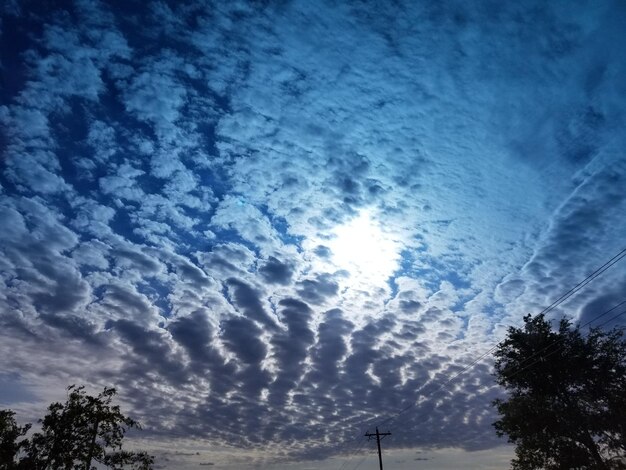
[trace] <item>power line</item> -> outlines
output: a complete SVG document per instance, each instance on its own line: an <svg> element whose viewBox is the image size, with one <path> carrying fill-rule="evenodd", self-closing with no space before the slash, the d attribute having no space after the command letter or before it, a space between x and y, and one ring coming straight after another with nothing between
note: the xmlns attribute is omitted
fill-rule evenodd
<svg viewBox="0 0 626 470"><path fill-rule="evenodd" d="M564 338L560 338L548 344L518 364L522 365L527 362L538 356L539 358L526 366L519 368L511 374L508 374L506 378L510 379L530 368L539 362L543 361L548 357L553 355L563 349L563 347L558 348L546 355L541 355L541 353L548 350L553 346L563 342ZM621 302L595 317L590 320L578 328L583 328L589 325L593 322L625 304L626 304L626 300L622 300ZM599 325L594 328L600 328L625 314L626 310L625 310L615 315Z"/></svg>
<svg viewBox="0 0 626 470"><path fill-rule="evenodd" d="M562 350L564 346L562 346L547 354L542 355L530 364L507 375L505 379L510 379L540 362L545 360L548 357ZM520 365L529 360L541 354L541 353L562 342L565 338L560 338L554 341L535 353L525 360L520 363ZM600 315L580 327L588 326L592 322L614 310L620 306L626 303L626 299ZM596 326L596 328L600 328L623 315L626 314L626 309L610 318L601 324Z"/></svg>
<svg viewBox="0 0 626 470"><path fill-rule="evenodd" d="M344 461L340 468L340 470L344 470L347 466L350 461L361 449L364 445L366 441L364 439L363 440L361 435L358 435L355 441L361 441L361 442L357 448L350 453L348 459Z"/></svg>
<svg viewBox="0 0 626 470"><path fill-rule="evenodd" d="M380 444L382 439L387 436L391 435L391 433L390 432L386 432L380 433L378 427L375 428L376 433L372 433L366 432L364 436L368 437L368 441L372 437L376 437L377 446L379 462L379 466L380 470L383 470L382 455L381 446Z"/></svg>
<svg viewBox="0 0 626 470"><path fill-rule="evenodd" d="M520 373L524 370L529 368L541 361L544 360L563 349L566 346L562 346L537 359L530 364L520 370L513 371L514 375ZM625 299L599 315L597 315L580 327L587 326L608 314L626 303ZM594 326L594 328L600 328L609 323L626 314L626 310L624 310L612 316L608 319L598 325ZM544 347L544 350L547 350L554 345L562 341L562 339L559 339ZM416 419L420 419L430 413L429 411L424 411L417 415ZM388 418L385 422L398 418L402 413L398 413L392 417ZM440 387L431 395L431 399L444 388L445 387ZM399 422L394 425L399 427Z"/></svg>
<svg viewBox="0 0 626 470"><path fill-rule="evenodd" d="M361 459L357 464L352 470L357 470L365 460L367 456L366 455L361 458Z"/></svg>
<svg viewBox="0 0 626 470"><path fill-rule="evenodd" d="M542 310L539 314L544 314L553 310L609 269L626 256L626 248L618 253L562 295L549 305ZM488 350L483 353L469 364L456 373L443 383L431 394L431 398L436 395L451 384L451 382L461 375L474 367L486 357L496 350L499 343L496 343ZM380 426L394 420L412 408L416 406L417 402L413 402L386 419L379 423ZM617 305L586 323L583 327L588 325L597 319L602 317L626 302L626 300Z"/></svg>
<svg viewBox="0 0 626 470"><path fill-rule="evenodd" d="M626 300L623 300L609 309L598 315L582 325L579 325L579 328L583 328L590 325L593 322L615 310L625 304L626 304ZM553 345L557 344L563 340L563 338L559 338L559 339L545 346L541 350L537 351L527 358L520 362L520 366L538 356L544 351L550 349ZM595 327L601 327L625 313L623 312L609 319L609 320ZM515 374L519 373L531 366L537 363L539 361L535 361L529 366L517 371ZM549 354L554 354L558 349Z"/></svg>
<svg viewBox="0 0 626 470"><path fill-rule="evenodd" d="M603 323L595 327L599 328L612 321L616 319L625 314L626 314L626 311L624 311L610 318L606 321ZM623 329L621 326L619 329Z"/></svg>
<svg viewBox="0 0 626 470"><path fill-rule="evenodd" d="M520 373L561 350L563 348L558 348L545 355L540 357L528 365L513 371L513 375L509 375L510 378ZM587 326L623 305L626 304L626 300L623 300L609 309L591 319L584 324L579 327L581 328ZM531 360L543 351L546 351L555 345L561 342L563 338L559 338L546 346L531 356L520 363L520 366ZM625 310L613 316L604 322L596 326L596 328L600 328L625 314L626 314L626 310ZM430 396L433 397L447 386L451 381L450 379L443 384ZM391 417L384 421L387 422L400 416L403 412L399 412L392 417ZM411 406L415 406L414 402ZM459 375L456 373L455 377Z"/></svg>
<svg viewBox="0 0 626 470"><path fill-rule="evenodd" d="M626 256L626 248L624 248L610 259L590 274L584 279L571 288L542 310L539 314L545 314L553 310L578 292L621 260ZM431 399L451 384L453 380L474 367L486 357L498 348L498 342L471 362L441 384L434 392L429 395ZM382 425L394 420L418 404L413 402L378 424ZM626 300L616 306L591 320L581 327L588 326L591 322L607 314L621 305L626 302ZM623 312L609 320L610 321L620 316L626 312ZM606 322L599 326L602 326L608 322ZM361 461L355 468L360 465Z"/></svg>
<svg viewBox="0 0 626 470"><path fill-rule="evenodd" d="M608 261L585 278L543 310L538 314L543 314L547 313L555 308L573 295L607 270L626 256L626 248L625 248Z"/></svg>

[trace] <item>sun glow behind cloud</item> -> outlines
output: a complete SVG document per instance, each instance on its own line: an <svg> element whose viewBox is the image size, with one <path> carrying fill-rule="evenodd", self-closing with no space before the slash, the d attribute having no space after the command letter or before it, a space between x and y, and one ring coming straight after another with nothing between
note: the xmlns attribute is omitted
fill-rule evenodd
<svg viewBox="0 0 626 470"><path fill-rule="evenodd" d="M350 273L351 285L372 284L378 285L386 281L393 272L397 269L400 256L401 245L392 233L385 231L378 221L373 218L369 212L363 211L355 218L343 225L336 227L333 232L333 238L327 243L332 253L332 262L338 267Z"/></svg>

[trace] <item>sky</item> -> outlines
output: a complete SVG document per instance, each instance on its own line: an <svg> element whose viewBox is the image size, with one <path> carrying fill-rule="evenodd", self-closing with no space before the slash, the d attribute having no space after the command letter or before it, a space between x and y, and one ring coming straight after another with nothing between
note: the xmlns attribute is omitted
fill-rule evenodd
<svg viewBox="0 0 626 470"><path fill-rule="evenodd" d="M145 427L131 442L156 454L159 468L317 469L378 468L374 443L363 436L378 426L392 434L383 441L386 469L504 468L513 452L490 425L497 417L490 401L504 393L495 385L489 356L448 383L449 379L503 338L509 325L520 325L524 314L538 312L626 247L626 58L626 4L622 1L290 1L5 1L0 5L0 406L16 410L21 421L36 420L52 400L63 400L67 384L83 384L93 391L116 386L123 409ZM549 314L586 323L621 299L626 285L626 262L617 264ZM623 316L604 327L626 323Z"/></svg>

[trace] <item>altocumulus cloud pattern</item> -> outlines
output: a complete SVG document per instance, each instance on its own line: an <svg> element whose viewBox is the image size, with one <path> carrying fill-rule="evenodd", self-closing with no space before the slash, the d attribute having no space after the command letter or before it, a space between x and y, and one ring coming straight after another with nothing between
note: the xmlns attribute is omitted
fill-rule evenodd
<svg viewBox="0 0 626 470"><path fill-rule="evenodd" d="M156 440L174 448L178 437L196 439L234 459L246 453L238 468L265 462L264 445L277 445L272 458L282 460L322 459L342 452L375 421L415 403L386 445L410 448L492 449L504 443L493 435L490 401L501 393L493 383L488 359L464 374L434 400L429 394L499 339L507 325L519 323L523 314L540 310L624 247L626 228L626 80L626 5L620 1L515 2L225 1L182 2L8 1L1 3L0 176L0 355L0 400L18 410L34 410L70 382L117 386L126 405ZM617 266L554 312L585 320L620 299L626 285L626 269Z"/></svg>

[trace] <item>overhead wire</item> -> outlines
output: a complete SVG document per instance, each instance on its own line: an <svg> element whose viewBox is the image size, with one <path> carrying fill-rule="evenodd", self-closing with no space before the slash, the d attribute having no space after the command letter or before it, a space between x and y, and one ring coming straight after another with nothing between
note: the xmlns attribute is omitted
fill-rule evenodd
<svg viewBox="0 0 626 470"><path fill-rule="evenodd" d="M556 308L624 258L626 255L626 248L624 248L601 266L595 270L584 279L571 288L542 310L538 315L548 313ZM467 365L444 382L440 384L436 390L429 395L431 400L445 388L449 386L456 378L473 368L485 358L498 348L498 342ZM379 423L379 427L390 422L391 422L417 405L417 402L413 402ZM595 317L580 327L584 327L623 305L626 301L626 299L610 309ZM597 327L600 327L604 325L626 313L625 310ZM522 364L527 361L533 358L529 357L522 362ZM359 463L355 469L361 464Z"/></svg>
<svg viewBox="0 0 626 470"><path fill-rule="evenodd" d="M349 455L346 460L345 459L342 465L341 464L340 470L344 470L349 464L349 463L356 454L362 449L365 444L366 440L361 438L364 436L358 435L356 436L358 437L354 440L352 445L354 445L354 442L360 442L359 446L347 455ZM372 421L372 419L368 420L365 421Z"/></svg>
<svg viewBox="0 0 626 470"><path fill-rule="evenodd" d="M533 358L539 356L536 360L522 368L515 370L511 374L507 374L505 378L509 380L540 362L544 361L550 356L562 350L564 346L562 346L547 354L541 355L541 353L562 342L564 338L561 337L546 346L532 355L526 360L521 362L520 365ZM626 303L626 299L608 310L604 312L585 324L581 326L581 328L587 326L594 321L609 313L622 305ZM595 328L599 328L613 321L626 313L626 310L625 310L615 315L599 325L596 325Z"/></svg>
<svg viewBox="0 0 626 470"><path fill-rule="evenodd" d="M530 364L529 364L524 367L514 370L512 375L509 376L510 378L544 360L560 351L565 346L563 346L538 358ZM583 325L579 326L582 327L587 326L623 305L626 304L626 300L623 300L609 309L594 317ZM593 328L600 328L605 325L626 314L626 310L623 310L602 323ZM560 343L563 339L558 339L547 345L541 350L546 351L556 344ZM429 397L433 399L437 393L441 391L445 387L440 387ZM417 415L416 420L426 415L430 411L425 411ZM392 417L393 419L397 418L401 415L398 413ZM400 424L395 423L396 427ZM529 358L521 363L526 362ZM534 355L536 358L537 354Z"/></svg>
<svg viewBox="0 0 626 470"><path fill-rule="evenodd" d="M618 253L566 292L549 305L540 311L538 315L549 313L609 269L626 256L626 247ZM440 385L431 395L432 396L437 394L451 383L458 377L474 367L486 357L498 348L498 342L471 362ZM386 424L412 408L418 404L414 402L408 405L383 421L380 425ZM598 317L604 316L619 306L626 302L624 301ZM583 327L588 325L591 322L587 322Z"/></svg>
<svg viewBox="0 0 626 470"><path fill-rule="evenodd" d="M585 324L577 326L580 328L584 328L599 319L620 307L625 304L626 304L626 300L623 300L609 309L600 314L585 323ZM557 344L563 341L563 337L556 340L537 351L527 358L520 362L520 366L529 361L542 354L542 352L546 351L556 344ZM601 327L617 318L625 313L626 311L624 311L613 317L612 317L607 321L601 324L595 327ZM515 376L525 370L540 361L535 361L528 366L521 369L515 372ZM558 351L558 349L550 353L550 355ZM547 356L543 356L540 360L545 358Z"/></svg>
<svg viewBox="0 0 626 470"><path fill-rule="evenodd" d="M604 264L589 275L585 279L581 281L568 291L539 313L539 314L543 314L547 313L555 308L573 295L602 274L626 256L626 247L614 256Z"/></svg>

